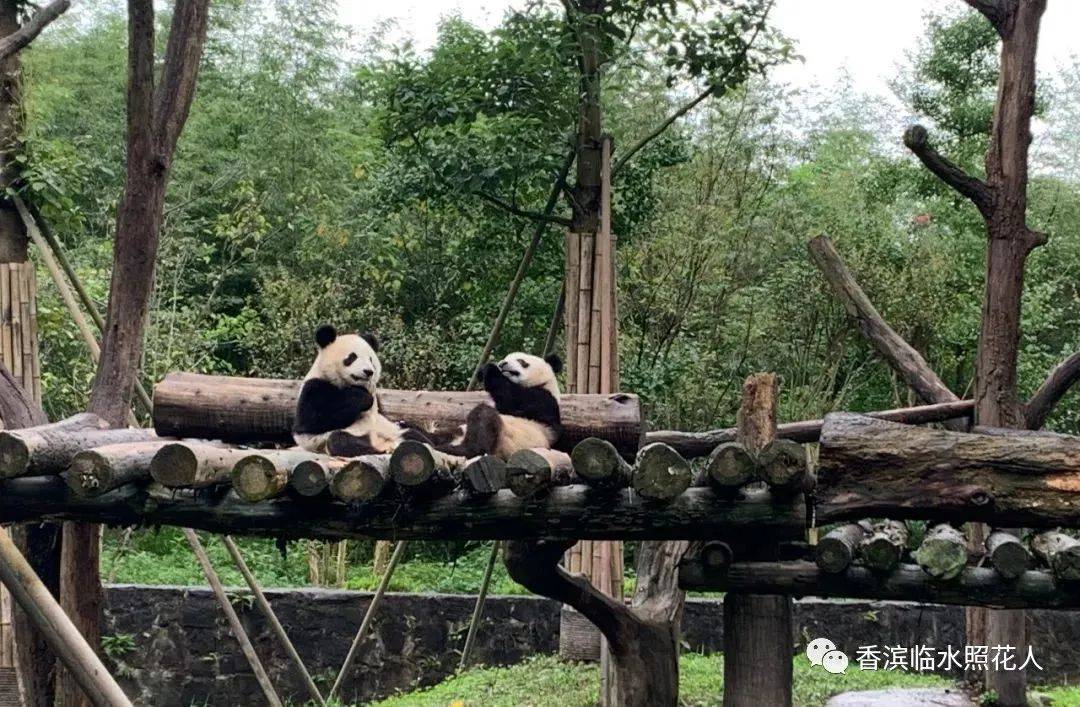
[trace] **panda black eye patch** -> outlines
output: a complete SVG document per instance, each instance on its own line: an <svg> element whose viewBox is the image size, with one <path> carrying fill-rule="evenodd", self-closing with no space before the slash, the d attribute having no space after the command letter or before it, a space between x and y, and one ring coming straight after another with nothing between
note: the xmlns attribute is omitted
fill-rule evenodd
<svg viewBox="0 0 1080 707"><path fill-rule="evenodd" d="M527 361L523 359L519 359L519 363L523 369L529 367L530 365Z"/></svg>
<svg viewBox="0 0 1080 707"><path fill-rule="evenodd" d="M344 359L343 364L344 366L348 366L355 362L358 356L355 352L350 354Z"/></svg>

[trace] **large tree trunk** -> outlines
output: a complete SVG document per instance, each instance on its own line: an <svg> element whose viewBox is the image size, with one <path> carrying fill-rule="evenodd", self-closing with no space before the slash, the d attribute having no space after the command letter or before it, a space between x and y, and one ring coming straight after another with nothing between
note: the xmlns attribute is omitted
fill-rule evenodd
<svg viewBox="0 0 1080 707"><path fill-rule="evenodd" d="M1040 22L1047 0L1000 0L1000 6L1012 5L1011 12L1001 25L1003 40L998 96L987 158L987 183L995 193L995 207L987 222L988 238L985 291L976 368L975 396L977 424L1001 427L1025 427L1017 389L1017 368L1024 269L1028 253L1045 239L1029 230L1026 223L1028 168L1028 150L1031 139L1030 124L1035 105L1036 53ZM1029 642L1024 611L969 609L968 645L1012 645L1022 651ZM1009 707L1026 704L1026 675L1023 671L989 671L985 687L997 693L999 704Z"/></svg>
<svg viewBox="0 0 1080 707"><path fill-rule="evenodd" d="M175 148L190 108L207 29L209 0L176 0L160 80L154 83L154 10L152 0L129 0L127 115L127 152L125 186L117 214L113 269L101 354L88 408L115 426L123 426L128 413L143 347L146 320L153 281L167 183ZM100 613L103 597L99 573L100 551L100 527L91 524L65 523L60 601L77 627L96 650L100 643ZM72 677L62 672L57 694L63 704L78 705L88 703Z"/></svg>
<svg viewBox="0 0 1080 707"><path fill-rule="evenodd" d="M1032 138L1030 127L1035 105L1036 79L1036 55L1040 24L1047 0L964 0L969 5L984 15L1002 38L1000 75L986 162L986 181L970 176L927 144L926 131L918 126L909 129L904 141L932 172L976 205L986 222L988 239L985 286L975 379L976 424L999 427L1024 427L1024 418L1017 391L1017 358L1019 346L1024 265L1030 250L1046 241L1045 236L1029 229L1026 222L1029 147ZM1006 644L1022 648L1028 643L1022 615L1012 612L990 612L980 609L968 610L967 645ZM999 704L1009 706L1026 704L1026 678L1022 671L992 671L987 672L987 688L997 693ZM979 526L972 537L973 544L982 544L986 529Z"/></svg>

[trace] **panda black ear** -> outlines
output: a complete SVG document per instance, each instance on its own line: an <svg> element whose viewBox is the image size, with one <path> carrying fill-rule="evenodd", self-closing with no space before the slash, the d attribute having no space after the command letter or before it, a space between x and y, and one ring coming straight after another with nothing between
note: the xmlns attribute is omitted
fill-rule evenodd
<svg viewBox="0 0 1080 707"><path fill-rule="evenodd" d="M562 359L556 354L550 354L544 358L544 359L552 369L555 374L561 373L563 366Z"/></svg>
<svg viewBox="0 0 1080 707"><path fill-rule="evenodd" d="M380 344L378 337L373 333L367 332L369 333L362 333L361 336L371 347L378 354Z"/></svg>
<svg viewBox="0 0 1080 707"><path fill-rule="evenodd" d="M337 337L336 329L331 325L325 324L318 327L315 332L315 341L320 349L324 348L335 341Z"/></svg>

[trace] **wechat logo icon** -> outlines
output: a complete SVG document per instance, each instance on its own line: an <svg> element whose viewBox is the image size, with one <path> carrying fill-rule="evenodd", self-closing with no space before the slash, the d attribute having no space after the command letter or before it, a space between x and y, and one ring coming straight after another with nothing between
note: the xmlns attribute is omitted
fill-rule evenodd
<svg viewBox="0 0 1080 707"><path fill-rule="evenodd" d="M831 640L824 638L816 638L806 646L806 654L812 666L818 666L824 668L827 672L838 675L846 672L849 664L849 658L845 653L837 649L836 645Z"/></svg>

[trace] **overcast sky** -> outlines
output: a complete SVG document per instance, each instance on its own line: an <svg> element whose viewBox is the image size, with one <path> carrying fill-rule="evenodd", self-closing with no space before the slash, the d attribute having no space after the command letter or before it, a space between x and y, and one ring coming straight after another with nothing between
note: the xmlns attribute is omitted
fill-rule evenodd
<svg viewBox="0 0 1080 707"><path fill-rule="evenodd" d="M775 76L796 86L830 85L839 70L846 68L860 91L877 94L888 94L887 82L921 33L925 12L962 4L960 0L778 0L772 17L784 33L796 41L798 53L806 59L804 63L782 68ZM363 0L338 0L342 19L365 35L382 19L395 19L402 33L411 37L418 47L429 47L434 40L436 26L441 16L455 12L484 27L496 25L508 7L523 6L523 0L398 0L385 4ZM1043 22L1039 61L1041 70L1049 72L1080 52L1080 0L1051 0Z"/></svg>

